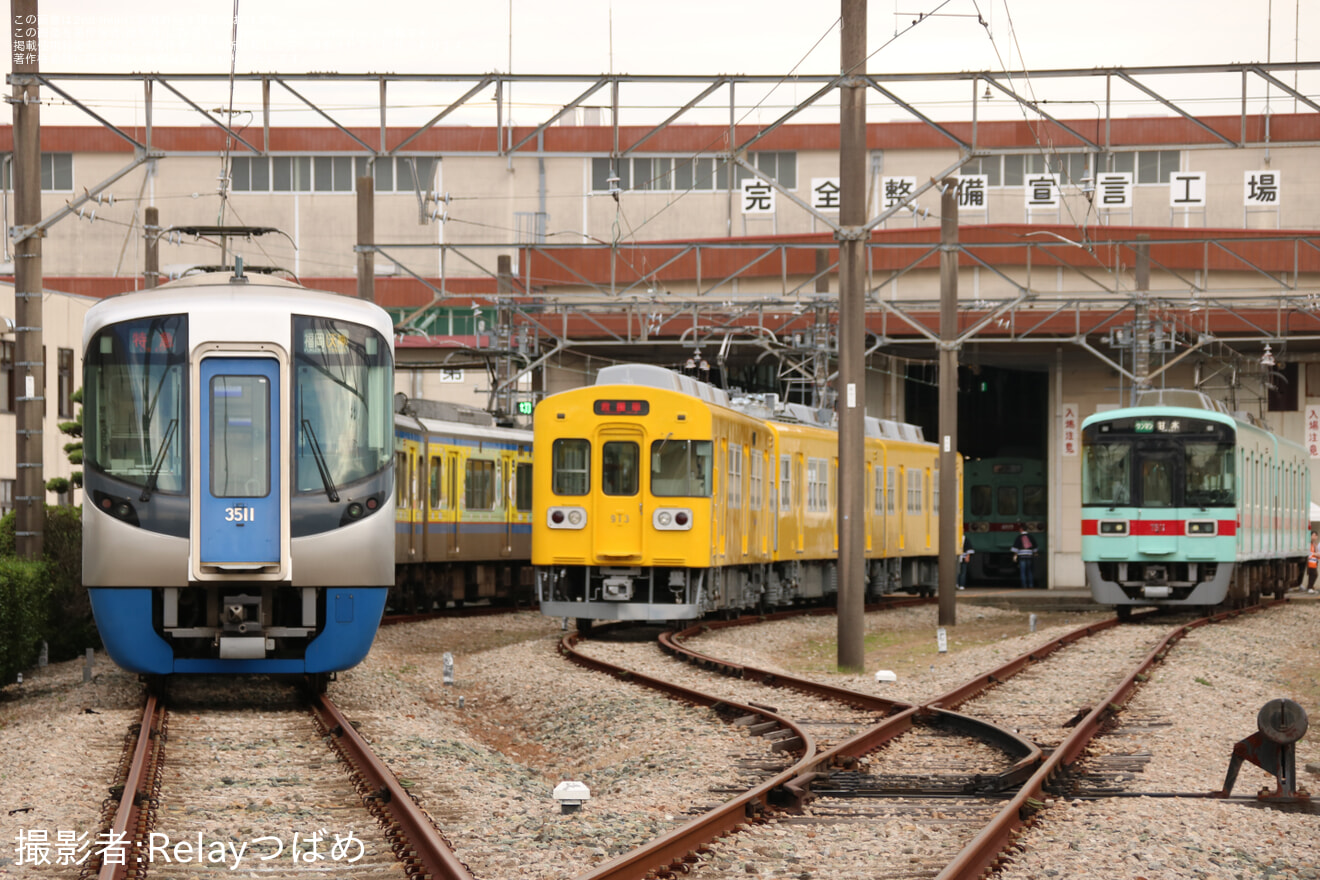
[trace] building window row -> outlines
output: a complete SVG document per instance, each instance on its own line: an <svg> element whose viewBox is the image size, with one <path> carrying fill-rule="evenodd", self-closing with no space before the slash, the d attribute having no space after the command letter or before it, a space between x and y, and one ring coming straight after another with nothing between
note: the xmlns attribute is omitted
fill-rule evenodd
<svg viewBox="0 0 1320 880"><path fill-rule="evenodd" d="M41 191L46 192L71 192L73 188L73 153L42 153L41 158ZM13 153L6 153L0 163L0 187L5 191L13 191Z"/></svg>
<svg viewBox="0 0 1320 880"><path fill-rule="evenodd" d="M616 188L623 191L659 191L663 192L720 191L729 189L729 162L713 156L668 156L596 157L592 159L592 192L609 192ZM792 151L768 151L748 154L748 161L764 174L774 179L786 190L797 189L797 153ZM738 188L743 180L754 177L750 171L735 164L733 168L733 187Z"/></svg>
<svg viewBox="0 0 1320 880"><path fill-rule="evenodd" d="M57 406L56 417L72 419L74 415L74 353L72 349L58 348L57 353L56 382L53 390L47 382L46 395L48 400L53 396ZM0 412L16 412L20 384L20 371L16 369L17 343L12 340L0 340ZM46 358L46 347L42 346L42 361Z"/></svg>
<svg viewBox="0 0 1320 880"><path fill-rule="evenodd" d="M1170 174L1179 172L1181 153L1177 150L1099 153L1077 152L1045 156L1040 153L1006 154L974 158L964 165L959 173L963 175L985 174L991 187L1023 187L1028 176L1044 173L1057 173L1063 183L1077 185L1085 178L1094 179L1098 163L1100 172L1130 173L1135 184L1154 184L1167 183Z"/></svg>
<svg viewBox="0 0 1320 880"><path fill-rule="evenodd" d="M233 192L355 192L356 178L373 175L375 192L413 192L419 188L425 193L435 189L435 174L440 160L435 157L380 157L376 158L343 156L235 156L231 161L231 179Z"/></svg>

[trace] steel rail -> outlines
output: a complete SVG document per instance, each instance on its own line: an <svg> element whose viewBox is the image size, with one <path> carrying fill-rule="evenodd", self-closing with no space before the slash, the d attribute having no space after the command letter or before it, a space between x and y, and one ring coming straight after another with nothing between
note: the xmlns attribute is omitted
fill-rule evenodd
<svg viewBox="0 0 1320 880"><path fill-rule="evenodd" d="M937 876L934 880L975 880L1003 861L1007 848L1013 844L1019 831L1036 815L1046 808L1046 786L1058 772L1074 763L1107 722L1124 707L1149 669L1164 658L1172 645L1194 629L1251 611L1258 611L1287 601L1275 600L1244 609L1226 611L1174 627L1131 673L1086 715L992 820Z"/></svg>
<svg viewBox="0 0 1320 880"><path fill-rule="evenodd" d="M914 704L869 695L699 655L693 661L718 669L724 674L791 688L859 708L887 714L883 720L825 752L817 753L812 737L792 722L764 707L738 704L586 656L575 648L581 637L573 632L560 640L559 652L576 663L626 681L639 683L686 701L719 709L728 707L776 721L797 733L803 744L802 757L789 769L647 844L619 856L580 876L577 880L642 880L664 865L676 866L690 861L713 840L733 832L762 815L773 800L781 807L787 800L800 805L810 797L809 786L827 768L872 751L909 730L922 709ZM1042 761L1039 748L1012 732L944 709L924 713L937 716L931 723L952 725L1019 757L1013 768L1000 777L1015 785ZM684 632L691 635L708 629L802 616L832 614L834 609L822 608L776 613L697 625ZM930 603L928 599L893 600L884 604L889 607ZM666 632L661 641L670 650L693 653L675 644Z"/></svg>
<svg viewBox="0 0 1320 880"><path fill-rule="evenodd" d="M152 803L163 739L161 735L165 714L164 705L155 694L148 694L119 804L112 822L107 840L124 842L123 863L102 860L97 880L120 880L142 876L146 863L138 857L142 843L146 839L151 812L148 806ZM97 857L104 859L105 851Z"/></svg>
<svg viewBox="0 0 1320 880"><path fill-rule="evenodd" d="M614 858L581 875L578 880L643 880L660 866L685 862L712 840L733 832L761 815L770 804L772 794L810 766L816 751L814 739L800 726L765 707L747 705L717 698L677 684L620 668L609 663L587 656L576 649L580 634L570 633L560 640L559 651L567 658L582 666L611 675L621 680L643 684L675 698L722 712L733 709L747 716L758 716L793 731L798 743L789 739L776 743L776 750L799 750L802 756L793 766L759 785L644 845ZM916 707L909 707L905 717L909 717Z"/></svg>
<svg viewBox="0 0 1320 880"><path fill-rule="evenodd" d="M311 709L318 722L330 737L332 744L352 770L360 791L364 792L364 805L381 820L395 846L395 852L410 877L434 880L474 880L472 873L441 836L426 814L412 798L391 770L380 760L353 726L325 694L313 698Z"/></svg>

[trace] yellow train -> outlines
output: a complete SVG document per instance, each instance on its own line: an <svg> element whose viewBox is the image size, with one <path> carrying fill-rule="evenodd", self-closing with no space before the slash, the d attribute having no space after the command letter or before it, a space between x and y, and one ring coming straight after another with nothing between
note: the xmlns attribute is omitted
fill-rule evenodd
<svg viewBox="0 0 1320 880"><path fill-rule="evenodd" d="M539 404L534 415L532 554L540 609L548 616L576 618L581 629L594 620L666 621L698 618L707 614L783 606L837 594L837 434L810 407L779 403L772 397L733 399L720 389L660 367L628 363L600 370L596 384L552 395ZM939 450L913 426L867 418L865 443L867 596L874 597L899 590L931 595L937 586Z"/></svg>

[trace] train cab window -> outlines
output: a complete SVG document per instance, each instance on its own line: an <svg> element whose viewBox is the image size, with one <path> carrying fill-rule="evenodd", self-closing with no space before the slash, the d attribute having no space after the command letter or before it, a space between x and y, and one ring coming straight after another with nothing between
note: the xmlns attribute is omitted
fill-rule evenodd
<svg viewBox="0 0 1320 880"><path fill-rule="evenodd" d="M522 513L532 510L532 493L533 489L532 474L532 465L528 463L520 463L516 465L515 480L515 508Z"/></svg>
<svg viewBox="0 0 1320 880"><path fill-rule="evenodd" d="M585 496L589 490L590 442L584 439L568 439L563 438L552 441L552 492L557 495L566 496Z"/></svg>
<svg viewBox="0 0 1320 880"><path fill-rule="evenodd" d="M972 516L983 517L992 516L992 502L993 494L990 485L972 485L968 494L968 513Z"/></svg>
<svg viewBox="0 0 1320 880"><path fill-rule="evenodd" d="M710 497L712 490L712 476L714 456L714 445L712 441L697 440L693 441L666 439L652 442L651 451L651 491L653 495L664 497Z"/></svg>
<svg viewBox="0 0 1320 880"><path fill-rule="evenodd" d="M1002 517L1016 517L1019 513L1019 495L1017 486L998 486L996 495L997 514Z"/></svg>
<svg viewBox="0 0 1320 880"><path fill-rule="evenodd" d="M1173 505L1172 492L1172 480L1170 476L1168 463L1160 460L1147 460L1142 463L1141 478L1141 491L1142 503L1149 507L1168 507Z"/></svg>
<svg viewBox="0 0 1320 880"><path fill-rule="evenodd" d="M167 315L118 323L103 327L90 341L85 355L84 406L84 463L88 468L126 482L166 494L185 492L186 420L183 408L187 368L188 328L186 315Z"/></svg>
<svg viewBox="0 0 1320 880"><path fill-rule="evenodd" d="M619 496L635 496L639 490L639 472L640 446L635 442L611 441L605 443L602 448L602 490L606 495Z"/></svg>
<svg viewBox="0 0 1320 880"><path fill-rule="evenodd" d="M324 492L371 476L387 466L393 441L392 386L393 366L388 341L371 328L346 321L295 315L292 320L294 375L294 418L297 428L294 438L294 478L296 492Z"/></svg>
<svg viewBox="0 0 1320 880"><path fill-rule="evenodd" d="M1046 515L1047 509L1047 497L1045 487L1040 485L1027 485L1022 488L1022 515L1027 518L1040 519Z"/></svg>
<svg viewBox="0 0 1320 880"><path fill-rule="evenodd" d="M429 479L429 507L433 510L442 509L443 505L442 484L442 456L430 456L428 475Z"/></svg>
<svg viewBox="0 0 1320 880"><path fill-rule="evenodd" d="M1235 502L1234 467L1233 444L1226 442L1200 442L1186 441L1184 445L1185 468L1184 505L1192 506L1233 506Z"/></svg>
<svg viewBox="0 0 1320 880"><path fill-rule="evenodd" d="M1082 505L1116 506L1129 504L1131 495L1130 484L1132 448L1126 442L1091 442L1083 444L1082 485Z"/></svg>

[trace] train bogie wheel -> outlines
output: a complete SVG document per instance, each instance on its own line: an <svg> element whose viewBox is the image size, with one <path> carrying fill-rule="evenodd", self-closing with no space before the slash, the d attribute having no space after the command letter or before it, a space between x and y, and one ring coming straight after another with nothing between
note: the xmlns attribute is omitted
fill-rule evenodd
<svg viewBox="0 0 1320 880"><path fill-rule="evenodd" d="M1115 609L1118 620L1123 622L1131 620L1133 607L1129 605L1118 605Z"/></svg>
<svg viewBox="0 0 1320 880"><path fill-rule="evenodd" d="M583 618L576 618L575 620L577 632L584 638L589 635L592 627L593 619Z"/></svg>

